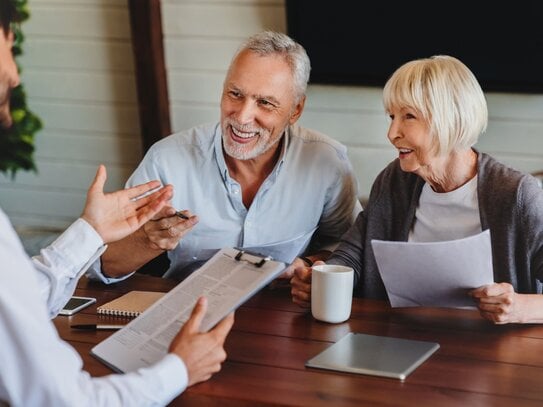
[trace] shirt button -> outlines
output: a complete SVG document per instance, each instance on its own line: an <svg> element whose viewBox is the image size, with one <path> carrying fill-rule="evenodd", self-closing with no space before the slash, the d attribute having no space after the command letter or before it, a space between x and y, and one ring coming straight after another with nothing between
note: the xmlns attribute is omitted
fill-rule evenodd
<svg viewBox="0 0 543 407"><path fill-rule="evenodd" d="M233 193L236 194L240 193L239 192L239 189L235 188L234 190L233 188Z"/></svg>

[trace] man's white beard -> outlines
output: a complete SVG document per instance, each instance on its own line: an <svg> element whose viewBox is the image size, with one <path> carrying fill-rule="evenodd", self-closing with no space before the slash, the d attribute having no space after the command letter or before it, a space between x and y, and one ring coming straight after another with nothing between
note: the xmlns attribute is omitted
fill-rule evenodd
<svg viewBox="0 0 543 407"><path fill-rule="evenodd" d="M240 160L248 160L253 159L263 154L276 144L280 137L276 140L270 140L271 136L271 132L265 128L241 125L230 119L225 119L223 126L223 144L225 152L231 157ZM247 145L235 142L227 133L231 131L230 127L233 127L242 131L258 133L257 139L255 144L251 143L253 147L248 147Z"/></svg>

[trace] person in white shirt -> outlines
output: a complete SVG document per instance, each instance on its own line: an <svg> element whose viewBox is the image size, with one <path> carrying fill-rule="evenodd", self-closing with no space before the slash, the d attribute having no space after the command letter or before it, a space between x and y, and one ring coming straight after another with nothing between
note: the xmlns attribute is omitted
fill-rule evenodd
<svg viewBox="0 0 543 407"><path fill-rule="evenodd" d="M104 194L103 189L106 179L105 167L100 166L87 195L87 201L81 217L73 224L50 246L42 250L40 255L29 259L7 217L0 208L0 405L26 406L161 406L168 403L188 386L208 379L220 369L221 363L225 360L224 341L233 323L233 315L229 315L212 330L201 334L198 329L207 309L206 298L199 298L191 316L171 343L168 354L153 366L122 375L114 374L94 379L82 369L83 363L77 352L60 339L50 318L55 316L73 293L78 279L92 262L102 254L107 243L120 239L133 232L159 212L172 195L172 187L168 185L145 197L134 199L160 186L160 182L154 181L115 193ZM9 28L15 5L9 0L0 0L0 93L0 101L7 97L9 106L9 88L19 81L10 50L14 41ZM1 118L4 125L11 124L8 111Z"/></svg>

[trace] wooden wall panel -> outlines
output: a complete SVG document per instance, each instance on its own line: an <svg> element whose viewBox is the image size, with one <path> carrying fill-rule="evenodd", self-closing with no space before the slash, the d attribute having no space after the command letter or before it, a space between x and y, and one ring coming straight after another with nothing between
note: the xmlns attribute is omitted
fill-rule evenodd
<svg viewBox="0 0 543 407"><path fill-rule="evenodd" d="M14 182L0 177L0 203L17 224L65 225L79 214L84 200L84 181L90 182L98 163L105 162L111 170L109 188L122 187L124 179L136 165L142 152L127 0L31 0L32 18L23 27L27 37L25 45L26 54L20 59L24 67L23 80L27 85L30 107L44 119L45 128L37 137L37 161L40 175L26 174ZM286 30L284 0L162 0L162 15L166 66L172 131L179 131L204 122L216 122L219 118L219 104L222 82L233 53L246 37L264 29ZM346 145L360 185L360 195L367 196L374 178L396 154L386 138L387 119L382 107L380 88L367 87L309 85L306 109L299 123L329 134ZM476 146L518 169L532 171L543 169L543 95L491 93L487 95L490 114L489 128Z"/></svg>

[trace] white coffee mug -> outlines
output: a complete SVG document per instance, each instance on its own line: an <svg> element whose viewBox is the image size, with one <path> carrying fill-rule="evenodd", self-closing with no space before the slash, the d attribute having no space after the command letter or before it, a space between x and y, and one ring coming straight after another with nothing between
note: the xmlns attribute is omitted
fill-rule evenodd
<svg viewBox="0 0 543 407"><path fill-rule="evenodd" d="M352 268L344 266L326 265L312 266L311 295L311 311L314 318L321 321L332 323L344 322L350 317L351 311L353 291L353 283L354 273Z"/></svg>

